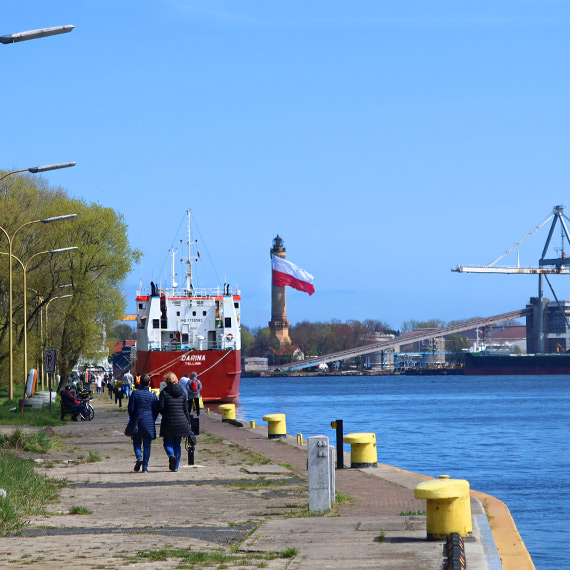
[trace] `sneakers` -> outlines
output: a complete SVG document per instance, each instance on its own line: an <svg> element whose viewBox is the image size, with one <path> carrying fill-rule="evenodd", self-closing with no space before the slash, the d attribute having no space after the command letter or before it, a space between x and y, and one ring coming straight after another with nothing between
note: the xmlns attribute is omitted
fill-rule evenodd
<svg viewBox="0 0 570 570"><path fill-rule="evenodd" d="M148 471L148 467L147 469L146 467L142 469L142 471L143 473L147 473Z"/></svg>
<svg viewBox="0 0 570 570"><path fill-rule="evenodd" d="M169 456L169 467L170 471L176 471L176 457L174 456Z"/></svg>
<svg viewBox="0 0 570 570"><path fill-rule="evenodd" d="M140 471L142 464L142 459L137 459L135 463L134 470L136 472Z"/></svg>

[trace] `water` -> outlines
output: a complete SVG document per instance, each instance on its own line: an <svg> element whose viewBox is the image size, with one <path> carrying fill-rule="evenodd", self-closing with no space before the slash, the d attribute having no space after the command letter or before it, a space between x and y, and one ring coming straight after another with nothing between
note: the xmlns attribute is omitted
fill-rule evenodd
<svg viewBox="0 0 570 570"><path fill-rule="evenodd" d="M335 433L329 422L344 419L344 432L374 432L377 437L379 462L435 477L443 473L468 480L472 488L495 496L507 504L537 569L569 567L570 549L566 528L570 511L570 414L567 409L570 396L570 378L561 376L486 376L474 377L452 376L411 377L403 376L280 378L241 379L240 402L236 410L239 418L263 424L261 417L269 413L285 413L288 434L327 435L335 445Z"/></svg>

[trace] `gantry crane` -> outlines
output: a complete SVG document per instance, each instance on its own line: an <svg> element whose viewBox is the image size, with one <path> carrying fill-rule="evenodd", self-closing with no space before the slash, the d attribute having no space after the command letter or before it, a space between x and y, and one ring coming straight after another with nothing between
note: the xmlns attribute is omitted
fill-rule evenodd
<svg viewBox="0 0 570 570"><path fill-rule="evenodd" d="M564 213L564 206L558 205L554 209L550 216L542 222L528 234L488 265L480 266L469 266L457 265L451 271L463 273L488 273L511 274L538 274L538 344L539 352L544 352L543 309L543 275L546 280L555 299L565 318L567 318L548 277L551 274L570 274L570 260L566 256L566 243L570 243L570 236L565 221L570 219ZM496 267L495 264L534 234L550 220L552 220L548 236L538 263L538 267L521 267L517 260L517 266L506 266ZM560 224L561 245L559 257L546 257L554 232L557 223Z"/></svg>

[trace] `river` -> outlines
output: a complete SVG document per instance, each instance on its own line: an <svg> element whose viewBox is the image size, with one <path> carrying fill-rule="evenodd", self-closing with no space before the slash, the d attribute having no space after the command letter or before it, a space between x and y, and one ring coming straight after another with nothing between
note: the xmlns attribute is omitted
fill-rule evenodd
<svg viewBox="0 0 570 570"><path fill-rule="evenodd" d="M570 415L567 409L570 396L570 378L561 376L381 376L242 378L239 401L236 411L238 418L263 425L262 416L269 413L285 413L288 434L327 435L335 445L335 433L329 422L338 419L344 420L344 432L374 432L377 437L379 462L435 477L444 473L469 480L472 488L497 497L507 504L537 569L569 567L570 543L567 539L566 513L570 513Z"/></svg>

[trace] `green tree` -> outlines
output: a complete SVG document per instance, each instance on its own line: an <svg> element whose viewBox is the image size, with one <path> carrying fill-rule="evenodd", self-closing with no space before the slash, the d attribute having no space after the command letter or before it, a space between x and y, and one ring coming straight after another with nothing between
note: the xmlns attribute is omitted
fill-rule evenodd
<svg viewBox="0 0 570 570"><path fill-rule="evenodd" d="M31 365L42 358L43 348L55 348L58 352L58 363L61 376L66 377L81 355L90 357L103 350L103 326L108 330L124 315L125 302L121 293L121 284L140 254L130 247L126 234L126 225L122 216L111 209L70 197L62 188L50 188L44 179L26 175L7 178L4 182L5 195L0 213L0 225L11 235L24 224L31 221L69 214L77 214L76 219L46 224L38 223L22 228L14 240L14 254L25 263L34 256L28 267L27 276L28 307L25 321L28 333L28 361ZM8 258L3 254L0 258L0 376L5 383L8 352ZM18 263L14 263L14 313L15 368L18 379L23 373L21 364L24 320L22 271ZM68 253L34 255L39 252L76 245L77 250ZM0 235L0 250L7 251L6 239ZM64 284L73 286L63 290L59 287ZM47 328L45 321L46 309L49 317ZM55 299L66 294L72 297Z"/></svg>

